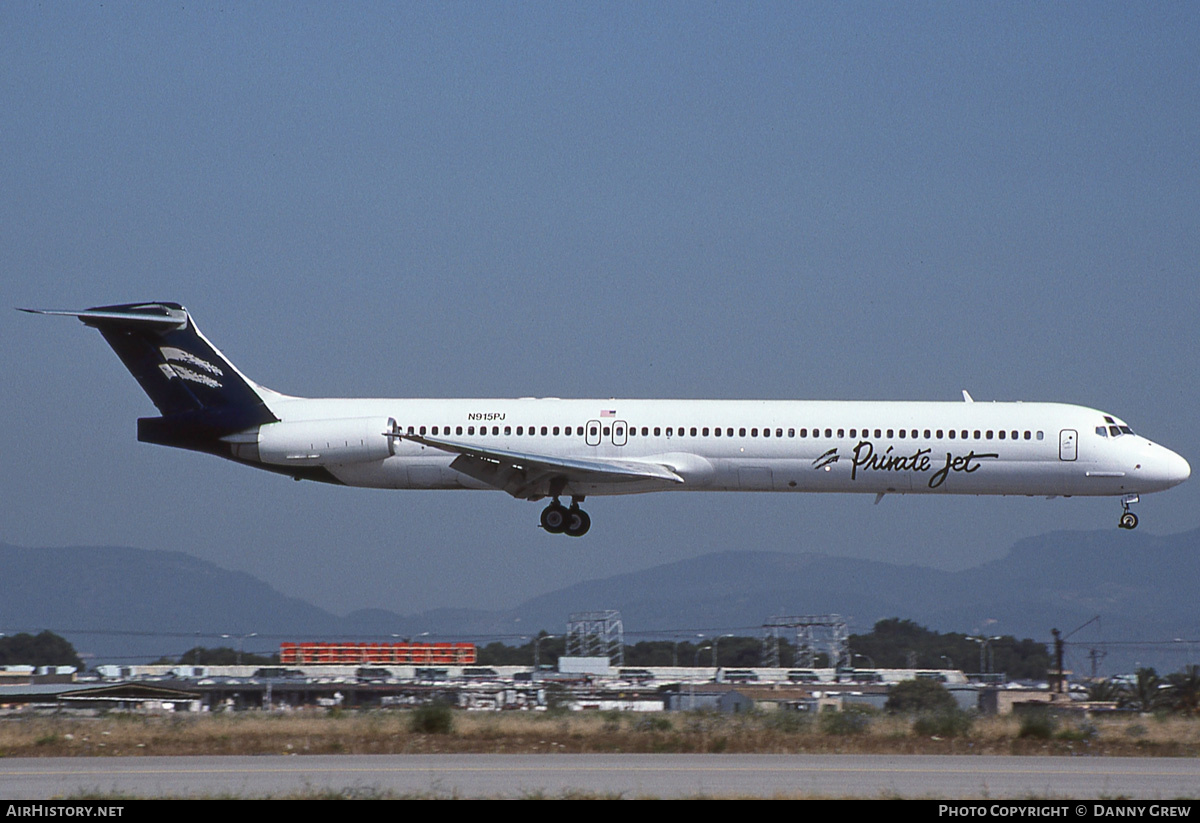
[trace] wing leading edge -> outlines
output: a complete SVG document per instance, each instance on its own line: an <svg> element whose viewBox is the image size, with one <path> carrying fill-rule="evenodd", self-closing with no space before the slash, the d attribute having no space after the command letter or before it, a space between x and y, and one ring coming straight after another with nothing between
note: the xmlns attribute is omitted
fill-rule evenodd
<svg viewBox="0 0 1200 823"><path fill-rule="evenodd" d="M419 435L388 431L387 435L458 455L450 467L474 479L521 499L536 499L550 494L555 496L571 484L606 484L659 482L665 488L684 483L684 478L666 466L647 462L623 460L562 458L552 456L484 448L474 445Z"/></svg>

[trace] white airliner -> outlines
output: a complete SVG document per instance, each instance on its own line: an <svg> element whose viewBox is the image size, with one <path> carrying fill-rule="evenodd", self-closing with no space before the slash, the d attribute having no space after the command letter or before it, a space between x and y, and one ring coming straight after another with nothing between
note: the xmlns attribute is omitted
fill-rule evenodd
<svg viewBox="0 0 1200 823"><path fill-rule="evenodd" d="M248 380L200 333L186 309L175 303L141 303L68 311L22 309L34 313L73 316L99 330L162 414L138 420L138 440L200 451L302 479L373 488L502 490L520 500L552 499L540 516L545 531L579 537L588 531L591 518L578 506L586 497L664 491L866 492L880 499L886 494L1075 495L1120 497L1124 509L1118 525L1132 530L1139 520L1128 508L1141 494L1173 488L1190 476L1185 458L1140 436L1117 417L1089 408L1058 403L974 402L965 390L962 402L884 402L562 399L311 399L282 395Z"/></svg>

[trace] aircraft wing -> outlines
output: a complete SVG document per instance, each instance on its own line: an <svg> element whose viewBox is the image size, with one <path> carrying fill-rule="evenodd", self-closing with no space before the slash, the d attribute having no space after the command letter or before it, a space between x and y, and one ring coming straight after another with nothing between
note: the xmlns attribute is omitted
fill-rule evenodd
<svg viewBox="0 0 1200 823"><path fill-rule="evenodd" d="M684 478L665 466L656 463L602 458L586 459L566 458L496 449L421 435L394 433L386 434L458 455L451 463L451 468L518 498L543 497L552 480L590 484L658 481L665 487L685 483Z"/></svg>

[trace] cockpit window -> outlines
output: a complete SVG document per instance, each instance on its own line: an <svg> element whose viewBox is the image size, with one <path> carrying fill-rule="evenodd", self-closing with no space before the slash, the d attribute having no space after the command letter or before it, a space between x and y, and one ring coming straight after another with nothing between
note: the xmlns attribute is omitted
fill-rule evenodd
<svg viewBox="0 0 1200 823"><path fill-rule="evenodd" d="M1127 425L1114 423L1112 419L1106 416L1107 426L1096 426L1096 433L1100 436L1116 438L1125 435L1130 435L1134 434L1133 430Z"/></svg>

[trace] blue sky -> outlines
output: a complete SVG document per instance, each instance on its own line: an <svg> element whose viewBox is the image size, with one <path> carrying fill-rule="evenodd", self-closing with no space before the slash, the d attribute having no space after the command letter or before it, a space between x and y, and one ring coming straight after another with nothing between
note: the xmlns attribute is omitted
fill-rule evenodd
<svg viewBox="0 0 1200 823"><path fill-rule="evenodd" d="M73 307L156 299L184 302L208 337L250 377L281 392L317 396L524 396L907 399L1058 400L1103 408L1197 463L1200 181L1200 8L1186 3L621 3L165 4L8 2L0 10L0 306ZM591 500L594 529L582 542L552 537L535 528L539 507L498 494L361 491L297 483L212 458L135 443L135 419L155 412L98 335L71 321L21 315L0 313L1 420L0 541L21 545L112 544L178 550L261 576L280 589L341 613L359 607L503 606L569 583L731 548L821 552L961 569L997 556L1018 538L1055 529L1115 529L1116 500L943 499L854 496L659 495ZM1160 535L1200 527L1200 481L1140 503L1141 528Z"/></svg>

